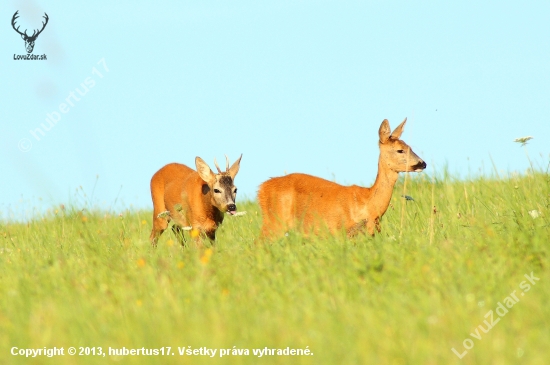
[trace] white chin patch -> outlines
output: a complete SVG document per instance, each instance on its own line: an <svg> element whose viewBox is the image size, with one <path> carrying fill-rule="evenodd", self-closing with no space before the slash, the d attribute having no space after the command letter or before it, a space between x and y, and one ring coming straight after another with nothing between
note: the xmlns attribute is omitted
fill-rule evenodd
<svg viewBox="0 0 550 365"><path fill-rule="evenodd" d="M417 169L413 171L417 172L421 172L424 170L422 169Z"/></svg>

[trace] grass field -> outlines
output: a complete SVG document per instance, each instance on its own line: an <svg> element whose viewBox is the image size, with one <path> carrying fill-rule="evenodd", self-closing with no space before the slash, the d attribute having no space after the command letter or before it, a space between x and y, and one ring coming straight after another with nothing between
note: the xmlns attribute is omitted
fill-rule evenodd
<svg viewBox="0 0 550 365"><path fill-rule="evenodd" d="M239 209L247 211L246 216L226 218L214 247L180 247L172 234L164 233L156 249L150 247L151 211L128 211L122 214L56 207L47 214L28 223L0 223L0 364L469 364L550 364L550 176L543 171L532 174L461 181L446 176L433 180L423 173L399 182L395 188L392 203L382 221L382 233L374 238L362 236L348 240L343 235L327 238L302 237L296 232L267 244L257 243L262 218L255 202L238 202ZM64 349L64 356L27 358L10 352L58 347ZM159 349L161 356L109 355L109 349ZM190 350L217 349L215 356L179 354L179 347ZM296 349L309 355L270 355L265 349ZM77 350L77 355L67 355L70 346ZM414 197L414 202L403 199L404 194ZM264 349L261 357L253 349Z"/></svg>

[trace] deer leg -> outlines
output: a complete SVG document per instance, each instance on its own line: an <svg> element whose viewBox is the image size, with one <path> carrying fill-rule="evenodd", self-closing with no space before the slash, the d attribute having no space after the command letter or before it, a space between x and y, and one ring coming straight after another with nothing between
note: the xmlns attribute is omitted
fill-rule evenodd
<svg viewBox="0 0 550 365"><path fill-rule="evenodd" d="M206 236L212 241L215 241L216 235L216 230L213 230L205 232Z"/></svg>
<svg viewBox="0 0 550 365"><path fill-rule="evenodd" d="M293 228L294 228L291 222L284 222L277 217L276 217L270 212L266 210L263 216L263 219L260 236L261 238L266 240L282 236Z"/></svg>
<svg viewBox="0 0 550 365"><path fill-rule="evenodd" d="M376 218L375 221L375 227L378 233L382 232L381 231L380 219L378 218Z"/></svg>
<svg viewBox="0 0 550 365"><path fill-rule="evenodd" d="M153 216L153 226L152 231L150 237L150 241L152 245L156 247L158 240L160 236L168 226L168 219L170 218L159 217L159 215L163 213L161 212L154 211Z"/></svg>
<svg viewBox="0 0 550 365"><path fill-rule="evenodd" d="M264 222L262 226L260 236L263 238L267 238L271 235L271 231L268 227L268 225Z"/></svg>
<svg viewBox="0 0 550 365"><path fill-rule="evenodd" d="M157 246L159 236L163 233L164 230L156 231L153 229L150 235L150 241L152 246L155 247Z"/></svg>
<svg viewBox="0 0 550 365"><path fill-rule="evenodd" d="M366 224L369 235L374 236L375 234L375 230L379 228L375 227L377 226L377 219L373 219L375 220L367 220L367 224Z"/></svg>
<svg viewBox="0 0 550 365"><path fill-rule="evenodd" d="M212 241L215 241L216 231L218 227L218 223L213 220L209 219L205 219L200 222L196 222L193 226L197 231L194 235L192 231L192 237L196 238L197 240L201 240L205 236Z"/></svg>
<svg viewBox="0 0 550 365"><path fill-rule="evenodd" d="M350 228L347 230L347 234L348 238L352 238L365 231L365 227L367 227L367 221L368 220L364 219L355 224Z"/></svg>
<svg viewBox="0 0 550 365"><path fill-rule="evenodd" d="M186 242L184 234L184 231L180 225L174 224L171 229L175 236L178 241L183 246L185 246L185 242Z"/></svg>

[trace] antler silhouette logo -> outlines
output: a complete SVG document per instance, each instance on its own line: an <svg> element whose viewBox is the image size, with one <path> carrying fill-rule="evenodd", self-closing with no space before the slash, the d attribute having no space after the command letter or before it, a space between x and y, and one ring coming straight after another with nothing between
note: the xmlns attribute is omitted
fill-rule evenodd
<svg viewBox="0 0 550 365"><path fill-rule="evenodd" d="M48 14L44 13L45 22L41 23L43 24L42 29L38 30L34 30L33 34L30 37L26 32L28 31L23 32L19 31L19 25L16 29L16 19L19 18L18 11L16 11L12 18L12 26L15 31L20 34L22 38L25 42L25 46L28 54L32 53L36 39L41 32L43 31L47 24L49 19Z"/></svg>

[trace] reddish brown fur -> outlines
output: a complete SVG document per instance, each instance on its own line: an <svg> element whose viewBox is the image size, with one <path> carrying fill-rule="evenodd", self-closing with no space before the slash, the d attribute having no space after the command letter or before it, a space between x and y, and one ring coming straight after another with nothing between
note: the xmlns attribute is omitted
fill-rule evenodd
<svg viewBox="0 0 550 365"><path fill-rule="evenodd" d="M393 189L400 171L422 171L427 165L399 138L406 120L390 134L389 123L385 119L379 130L380 145L380 156L378 164L378 174L374 185L368 189L354 185L344 186L321 178L299 173L273 178L263 183L259 188L258 199L263 215L262 236L278 235L289 229L297 228L307 232L319 233L320 230L327 229L333 233L344 229L349 236L355 235L366 227L370 235L374 235L375 229L380 231L379 221L386 211L389 205Z"/></svg>
<svg viewBox="0 0 550 365"><path fill-rule="evenodd" d="M150 237L151 244L156 245L158 238L167 227L170 220L174 223L173 229L175 233L182 234L181 227L193 227L192 236L198 236L198 232L203 232L209 239L214 240L216 230L223 221L225 213L228 209L226 204L221 204L220 201L227 201L213 196L214 185L220 188L219 181L230 177L232 186L229 188L234 188L232 182L239 169L240 158L232 167L225 172L214 174L202 160L197 156L197 169L200 170L199 162L203 164L204 171L201 176L198 172L182 164L176 163L167 164L152 176L151 183L151 194L154 208L153 215L153 227ZM169 216L159 218L159 214L169 210ZM234 204L234 193L232 198L227 202Z"/></svg>

